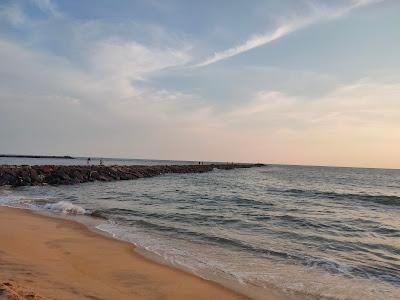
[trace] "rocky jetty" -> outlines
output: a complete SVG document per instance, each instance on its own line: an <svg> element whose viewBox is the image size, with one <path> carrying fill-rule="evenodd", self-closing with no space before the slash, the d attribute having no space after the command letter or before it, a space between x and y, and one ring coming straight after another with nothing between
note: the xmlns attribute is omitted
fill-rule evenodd
<svg viewBox="0 0 400 300"><path fill-rule="evenodd" d="M241 168L247 168L264 166L262 164L208 164L204 165L161 165L147 166L141 165L121 166L117 165L111 166L87 166L77 165L73 166L55 165L18 166L4 165L0 166L0 186L8 185L15 186L40 185L46 184L57 185L66 185L97 181L104 181L129 180L156 176L169 173L202 173L211 171L216 168L226 170Z"/></svg>

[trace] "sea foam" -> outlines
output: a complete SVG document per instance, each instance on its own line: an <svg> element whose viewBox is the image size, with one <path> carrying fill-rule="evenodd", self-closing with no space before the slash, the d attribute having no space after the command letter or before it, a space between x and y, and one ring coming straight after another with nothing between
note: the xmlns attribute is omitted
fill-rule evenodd
<svg viewBox="0 0 400 300"><path fill-rule="evenodd" d="M59 212L59 213L75 215L78 214L85 214L85 209L80 206L72 204L71 202L65 201L60 201L56 203L49 203L44 206L44 208L50 210L54 212Z"/></svg>

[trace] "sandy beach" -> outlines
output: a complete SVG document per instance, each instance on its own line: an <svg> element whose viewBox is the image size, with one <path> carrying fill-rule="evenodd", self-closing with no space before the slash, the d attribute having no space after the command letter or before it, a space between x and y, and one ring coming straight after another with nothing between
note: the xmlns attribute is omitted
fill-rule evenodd
<svg viewBox="0 0 400 300"><path fill-rule="evenodd" d="M3 294L8 293L10 299L193 299L244 299L243 297L213 283L195 277L178 270L162 265L151 262L133 252L133 246L127 243L108 238L90 231L84 225L71 221L36 215L29 211L0 207L0 277L2 284Z"/></svg>
<svg viewBox="0 0 400 300"><path fill-rule="evenodd" d="M215 283L207 281L171 267L153 262L134 252L133 245L98 234L89 230L85 225L72 221L39 215L26 210L0 207L0 299L245 299L245 297L235 293ZM282 299L277 294L265 299Z"/></svg>

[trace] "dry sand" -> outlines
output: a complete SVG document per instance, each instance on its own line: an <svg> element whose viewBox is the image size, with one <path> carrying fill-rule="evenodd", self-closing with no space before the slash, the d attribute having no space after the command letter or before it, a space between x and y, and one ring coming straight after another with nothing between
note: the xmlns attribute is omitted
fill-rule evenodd
<svg viewBox="0 0 400 300"><path fill-rule="evenodd" d="M132 244L116 240L90 231L85 225L72 221L38 215L26 210L0 207L0 299L146 299L244 299L246 298L217 284L200 278L180 270L151 261L134 252ZM265 299L283 299L278 295L265 295Z"/></svg>

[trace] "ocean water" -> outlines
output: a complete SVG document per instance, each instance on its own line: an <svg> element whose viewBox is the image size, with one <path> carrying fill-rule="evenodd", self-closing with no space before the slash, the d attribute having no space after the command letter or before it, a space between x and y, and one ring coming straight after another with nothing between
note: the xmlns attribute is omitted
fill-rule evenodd
<svg viewBox="0 0 400 300"><path fill-rule="evenodd" d="M220 170L202 174L168 174L153 178L105 183L92 183L70 186L43 186L0 189L0 203L61 214L88 214L95 212L105 218L96 226L101 230L133 243L142 249L161 257L168 263L209 279L231 284L244 291L253 291L252 297L262 299L266 288L277 288L291 294L299 293L329 299L400 299L400 170L291 166L270 165L260 168L229 170Z"/></svg>

